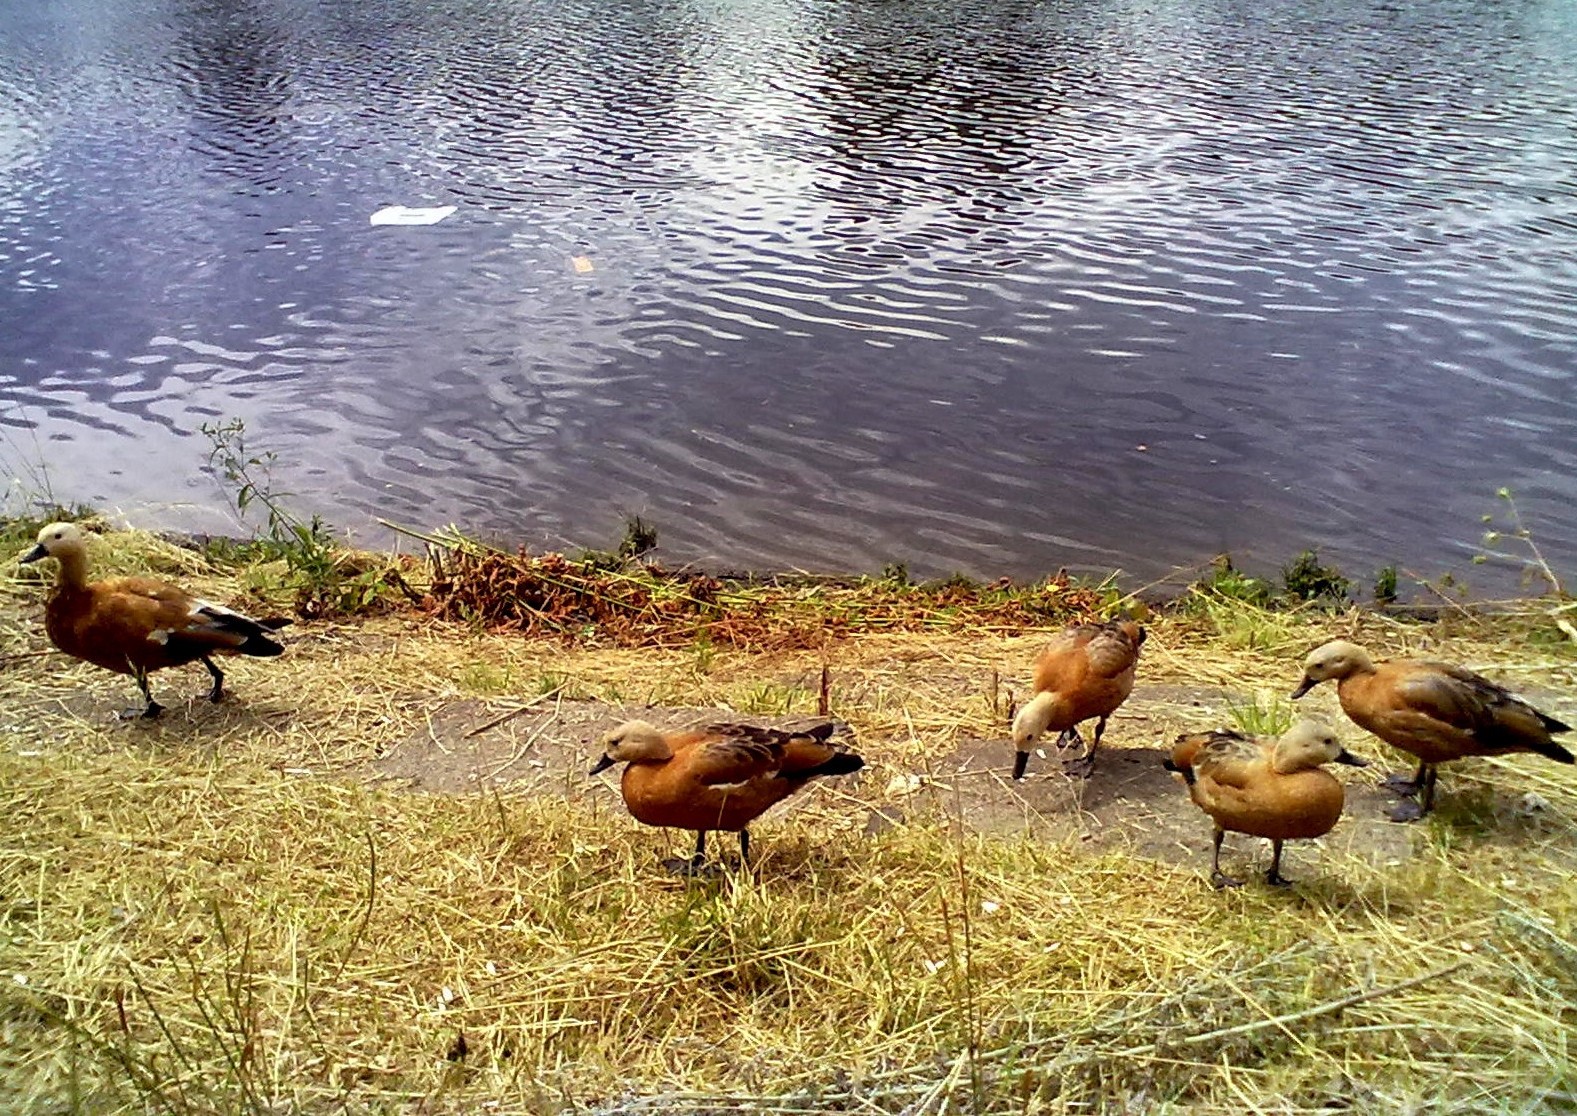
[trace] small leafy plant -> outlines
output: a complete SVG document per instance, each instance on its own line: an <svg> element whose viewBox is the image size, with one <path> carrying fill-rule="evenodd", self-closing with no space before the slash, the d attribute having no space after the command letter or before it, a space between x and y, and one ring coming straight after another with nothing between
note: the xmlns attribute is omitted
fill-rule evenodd
<svg viewBox="0 0 1577 1116"><path fill-rule="evenodd" d="M1336 566L1321 564L1316 549L1308 549L1296 556L1283 570L1283 580L1286 593L1292 599L1305 602L1327 600L1336 605L1346 604L1351 584Z"/></svg>
<svg viewBox="0 0 1577 1116"><path fill-rule="evenodd" d="M1382 607L1395 603L1398 595L1398 570L1394 564L1382 567L1377 573L1373 589L1373 596L1375 604Z"/></svg>
<svg viewBox="0 0 1577 1116"><path fill-rule="evenodd" d="M1492 557L1515 561L1523 565L1527 579L1537 578L1544 581L1550 592L1563 597L1567 595L1563 582L1550 565L1524 522L1510 488L1500 487L1495 495L1503 502L1506 521L1505 526L1497 527L1494 513L1482 515L1481 521L1486 527L1481 540L1487 552L1475 555L1473 562L1482 564ZM1515 544L1526 552L1526 556L1509 553L1499 548L1507 543Z"/></svg>
<svg viewBox="0 0 1577 1116"><path fill-rule="evenodd" d="M272 469L278 457L273 451L253 452L247 446L244 420L235 418L223 423L205 423L199 428L210 440L209 466L224 481L226 494L238 516L244 519L259 506L265 511L265 526L246 557L283 561L291 576L296 611L304 617L361 612L375 604L387 583L382 572L357 568L335 542L321 516L313 515L304 521L283 503L290 494L273 490Z"/></svg>
<svg viewBox="0 0 1577 1116"><path fill-rule="evenodd" d="M1245 573L1236 568L1229 555L1223 554L1214 560L1208 573L1197 582L1196 590L1232 601L1238 601L1264 608L1270 604L1274 591L1270 583Z"/></svg>

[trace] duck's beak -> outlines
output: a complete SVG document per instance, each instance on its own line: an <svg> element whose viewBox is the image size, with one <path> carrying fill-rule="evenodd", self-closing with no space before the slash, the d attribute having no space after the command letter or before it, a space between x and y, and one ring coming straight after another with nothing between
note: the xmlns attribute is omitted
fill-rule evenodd
<svg viewBox="0 0 1577 1116"><path fill-rule="evenodd" d="M1017 751L1016 753L1012 777L1015 781L1021 780L1024 774L1030 755L1029 751Z"/></svg>
<svg viewBox="0 0 1577 1116"><path fill-rule="evenodd" d="M1318 680L1312 679L1306 673L1297 688L1291 693L1290 698L1295 701L1300 698L1316 685L1318 684Z"/></svg>
<svg viewBox="0 0 1577 1116"><path fill-rule="evenodd" d="M1368 761L1356 756L1348 751L1344 749L1334 758L1334 762L1357 767L1364 767L1368 766Z"/></svg>
<svg viewBox="0 0 1577 1116"><path fill-rule="evenodd" d="M19 557L18 561L23 564L35 562L49 556L43 544L39 544Z"/></svg>
<svg viewBox="0 0 1577 1116"><path fill-rule="evenodd" d="M610 755L604 754L589 772L589 776L594 776L614 765L616 761Z"/></svg>

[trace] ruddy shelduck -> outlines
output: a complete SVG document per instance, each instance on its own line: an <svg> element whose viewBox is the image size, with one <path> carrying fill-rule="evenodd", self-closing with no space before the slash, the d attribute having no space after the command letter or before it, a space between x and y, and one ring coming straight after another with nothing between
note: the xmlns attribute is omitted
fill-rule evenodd
<svg viewBox="0 0 1577 1116"><path fill-rule="evenodd" d="M622 761L621 794L631 814L643 824L692 830L698 833L694 856L688 861L665 861L675 871L694 873L705 865L705 837L712 830L738 832L742 861L749 863L748 825L769 808L804 787L812 778L853 773L864 766L863 759L832 738L839 726L829 721L801 729L783 730L723 722L688 731L664 732L647 722L634 719L605 734L598 742L603 754L590 773L594 775Z"/></svg>
<svg viewBox="0 0 1577 1116"><path fill-rule="evenodd" d="M282 654L283 647L268 637L273 630L289 622L282 619L257 620L190 594L173 584L148 577L119 577L88 583L85 533L74 523L56 522L41 529L35 546L18 559L25 564L53 557L59 564L59 576L45 607L45 629L53 645L66 654L116 673L132 675L147 703L144 709L129 714L154 719L164 708L150 694L148 678L151 671L201 661L213 677L208 699L216 703L222 699L224 676L211 657L220 653L267 657Z"/></svg>
<svg viewBox="0 0 1577 1116"><path fill-rule="evenodd" d="M1406 822L1422 817L1433 807L1438 764L1466 757L1532 752L1562 763L1573 763L1573 754L1552 739L1552 734L1570 731L1569 726L1543 713L1490 680L1464 667L1433 661L1398 659L1375 663L1361 646L1337 639L1307 654L1302 681L1291 696L1298 699L1322 681L1335 678L1341 708L1355 723L1395 747L1416 756L1420 764L1413 778L1395 774L1385 783L1405 799L1389 813L1393 821Z"/></svg>
<svg viewBox="0 0 1577 1116"><path fill-rule="evenodd" d="M1063 764L1068 775L1088 778L1108 719L1132 691L1140 649L1147 633L1135 622L1125 620L1067 627L1034 660L1033 696L1018 712L1012 723L1012 739L1016 754L1012 778L1022 779L1035 739L1042 733L1053 730L1059 733L1056 743L1059 748L1068 743L1084 744L1077 725L1092 718L1098 718L1093 740L1086 753Z"/></svg>
<svg viewBox="0 0 1577 1116"><path fill-rule="evenodd" d="M1274 886L1289 883L1279 872L1284 840L1321 837L1335 826L1344 806L1344 787L1321 766L1329 761L1364 767L1366 762L1348 752L1328 725L1314 720L1301 720L1274 742L1227 730L1179 736L1165 767L1182 775L1195 804L1215 821L1211 881L1216 888L1239 886L1242 881L1226 876L1219 863L1223 835L1227 830L1270 839L1274 853L1266 878Z"/></svg>

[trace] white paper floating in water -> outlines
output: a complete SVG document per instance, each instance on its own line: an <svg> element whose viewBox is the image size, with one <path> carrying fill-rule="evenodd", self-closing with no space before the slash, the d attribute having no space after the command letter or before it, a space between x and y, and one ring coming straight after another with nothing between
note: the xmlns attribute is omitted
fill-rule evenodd
<svg viewBox="0 0 1577 1116"><path fill-rule="evenodd" d="M431 225L441 222L455 212L457 207L453 205L436 207L412 207L400 205L393 205L382 208L370 215L370 225L404 225L408 226Z"/></svg>

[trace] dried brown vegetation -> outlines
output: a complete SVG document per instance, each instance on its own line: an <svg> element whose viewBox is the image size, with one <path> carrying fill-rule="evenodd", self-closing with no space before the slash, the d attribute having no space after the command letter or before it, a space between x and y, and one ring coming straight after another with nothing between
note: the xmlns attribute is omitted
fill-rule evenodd
<svg viewBox="0 0 1577 1116"><path fill-rule="evenodd" d="M644 563L610 563L573 559L552 553L536 555L459 547L431 552L434 570L428 605L435 616L487 628L584 639L626 646L680 646L704 639L720 645L761 650L816 647L843 636L868 632L1042 627L1095 616L1115 595L1059 574L1033 585L1020 586L1004 580L982 585L960 579L912 585L888 579L778 578L721 578Z"/></svg>

